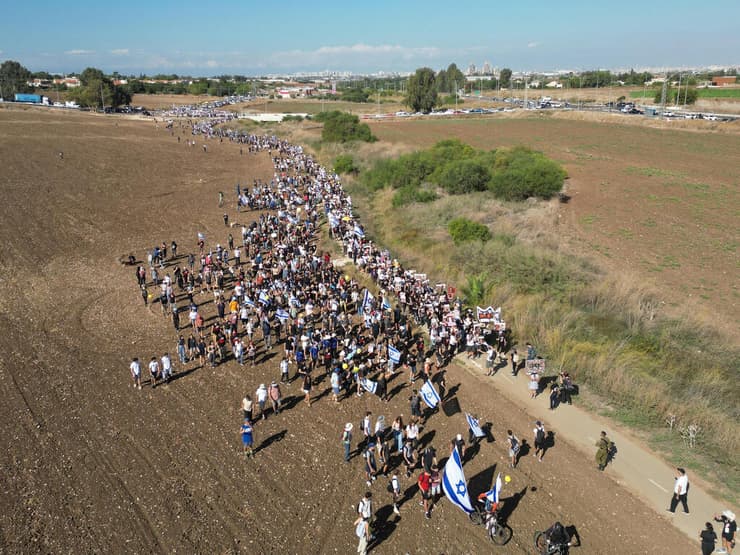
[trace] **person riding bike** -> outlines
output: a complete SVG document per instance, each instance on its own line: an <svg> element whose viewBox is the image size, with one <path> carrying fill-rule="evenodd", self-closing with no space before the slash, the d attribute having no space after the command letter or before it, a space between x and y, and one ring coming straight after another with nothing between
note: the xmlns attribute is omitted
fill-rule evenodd
<svg viewBox="0 0 740 555"><path fill-rule="evenodd" d="M571 539L563 525L557 520L549 529L545 531L545 537L547 538L548 544L560 547L569 547Z"/></svg>
<svg viewBox="0 0 740 555"><path fill-rule="evenodd" d="M485 512L488 514L495 514L498 508L499 504L498 502L493 502L488 496L486 492L479 494L478 499L482 503L485 499Z"/></svg>

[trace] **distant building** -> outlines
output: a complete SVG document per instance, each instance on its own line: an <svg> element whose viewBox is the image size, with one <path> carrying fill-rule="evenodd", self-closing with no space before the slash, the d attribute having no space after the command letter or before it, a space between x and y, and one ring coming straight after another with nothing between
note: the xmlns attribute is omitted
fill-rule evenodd
<svg viewBox="0 0 740 555"><path fill-rule="evenodd" d="M487 60L483 65L482 70L482 74L487 75L491 75L493 72L492 68L489 62Z"/></svg>
<svg viewBox="0 0 740 555"><path fill-rule="evenodd" d="M69 88L75 88L81 85L79 78L75 77L65 77L61 78L57 78L53 79L53 85L65 85Z"/></svg>
<svg viewBox="0 0 740 555"><path fill-rule="evenodd" d="M718 76L712 77L711 84L713 86L717 86L717 87L730 85L734 85L738 82L736 76Z"/></svg>
<svg viewBox="0 0 740 555"><path fill-rule="evenodd" d="M468 67L466 73L466 75L475 75L476 73L476 68L475 64L471 62Z"/></svg>

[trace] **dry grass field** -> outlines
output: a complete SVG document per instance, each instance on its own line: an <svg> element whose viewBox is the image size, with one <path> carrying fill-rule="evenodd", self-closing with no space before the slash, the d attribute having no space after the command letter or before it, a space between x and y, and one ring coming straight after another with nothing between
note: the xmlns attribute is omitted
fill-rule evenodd
<svg viewBox="0 0 740 555"><path fill-rule="evenodd" d="M399 375L389 385L395 393L388 404L368 395L350 398L335 406L325 394L327 380L319 380L315 392L323 394L310 408L303 404L296 383L284 389L287 410L256 425L257 458L247 461L239 455L240 398L278 375L276 358L261 351L256 368L241 368L232 360L213 369L176 364L176 379L167 385L137 391L130 387L128 360L174 352L177 333L156 306L146 309L137 290L134 269L120 262L130 252L140 260L151 246L176 239L181 255L194 250L198 230L206 233L209 244L227 241L216 192L273 175L268 155L240 156L238 146L211 140L207 153L178 142L175 135L189 137L188 130L175 127L173 134L152 122L102 115L29 109L0 109L0 140L2 203L0 220L2 353L0 369L2 431L0 525L0 553L344 553L354 551L353 508L366 489L358 459L344 465L338 436L344 422L357 422L366 409L390 418L408 413L408 386ZM694 553L694 545L614 481L594 471L592 462L560 439L543 464L523 460L504 496L514 536L505 553L531 553L532 532L557 518L577 525L583 544L578 553L616 554L649 552ZM376 553L485 553L492 547L480 528L473 528L462 513L444 501L426 521L414 495L401 506L402 517L393 517L384 479L372 487L380 528ZM448 387L460 386L457 396L464 410L478 412L494 424L495 443L482 443L479 454L464 466L473 490L484 491L507 457L500 432L510 426L527 438L533 417L503 398L491 404L492 389L454 365L447 372ZM422 432L445 455L449 439L464 428L463 417L434 414ZM610 222L593 201L565 220L574 234L593 230L581 218L592 213ZM647 159L635 159L628 177L650 185L644 169L658 166ZM610 187L575 182L574 209L589 195ZM442 132L435 124L418 123L409 128L419 137ZM637 196L644 197L674 186L657 176L659 182ZM588 157L596 136L587 134L578 150ZM216 312L204 295L197 298L208 319ZM702 181L721 192L719 171ZM693 178L692 160L673 170ZM246 221L257 214L239 215L229 206L231 218ZM393 127L375 128L376 132L391 140ZM403 479L402 489L412 496L415 484ZM657 229L671 222L655 214ZM488 130L475 142L494 135Z"/></svg>

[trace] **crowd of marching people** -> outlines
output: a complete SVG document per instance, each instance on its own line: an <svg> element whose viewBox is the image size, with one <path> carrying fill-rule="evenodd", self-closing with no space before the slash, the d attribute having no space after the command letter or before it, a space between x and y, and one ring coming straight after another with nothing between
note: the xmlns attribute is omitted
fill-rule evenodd
<svg viewBox="0 0 740 555"><path fill-rule="evenodd" d="M443 405L446 389L444 368L456 354L484 358L489 376L511 356L512 373L517 374L520 363L536 359L534 348L529 343L522 359L508 344L509 337L503 325L494 331L481 324L471 310L466 310L451 288L430 282L425 275L407 269L386 250L371 242L353 213L351 197L343 190L339 177L324 168L298 147L276 137L252 135L221 127L222 117L192 122L191 133L247 145L249 152L269 151L275 172L270 182L254 181L251 187L235 186L234 203L237 212L253 211L251 223L230 225L227 214L223 216L228 235L220 242L210 242L199 232L196 249L186 255L179 253L176 241L164 242L147 252L146 261L136 267L136 280L146 306L156 304L178 333L177 359L183 369L187 364L215 367L230 360L253 366L276 355L276 378L244 396L241 407L243 422L240 428L245 457L255 454L255 422L282 410L282 386L299 381L306 407L311 407L318 384L330 391L332 403L369 394L387 402L395 393L387 389L390 381L399 379L410 386L410 420L397 416L389 426L384 417L367 412L356 427L351 421L341 426L340 442L345 462L360 458L368 491L357 508L358 553L365 553L373 538L372 486L379 476L391 475L388 487L396 514L403 499L399 474L408 479L419 469L417 483L425 516L430 519L435 504L443 494L467 513L473 510L466 490L455 486L465 482L462 469L467 449L488 434L475 415L467 414L468 446L460 433L451 441L443 468L432 445L420 443L421 432L429 415ZM375 289L363 287L315 245L321 222L327 222L330 237L341 244L344 256L375 283ZM176 369L168 353L147 362L152 387L172 379ZM552 392L550 408L569 401L573 383L565 372ZM541 462L547 448L545 428L539 420L532 431L535 457ZM509 429L507 436L510 468L517 466L522 441ZM488 510L495 512L501 487L500 475L490 490L481 494ZM142 389L141 362L135 357L130 364L134 388ZM529 382L534 397L539 391L537 365L532 365ZM216 315L207 318L203 312L206 300L214 304ZM218 204L230 204L220 192ZM500 323L500 308L492 320Z"/></svg>

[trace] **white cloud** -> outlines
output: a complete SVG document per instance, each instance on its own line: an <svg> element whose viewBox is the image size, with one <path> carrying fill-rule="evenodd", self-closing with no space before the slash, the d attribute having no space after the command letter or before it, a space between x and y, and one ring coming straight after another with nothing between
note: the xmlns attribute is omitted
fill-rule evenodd
<svg viewBox="0 0 740 555"><path fill-rule="evenodd" d="M127 48L122 48L118 49L114 49L109 52L113 55L121 56L125 56L129 54L129 49Z"/></svg>
<svg viewBox="0 0 740 555"><path fill-rule="evenodd" d="M206 67L213 68L218 67L219 65L219 63L217 61L213 60L208 60L206 63Z"/></svg>
<svg viewBox="0 0 740 555"><path fill-rule="evenodd" d="M79 49L73 49L63 52L67 55L77 56L78 55L90 55L95 53L95 52L91 50Z"/></svg>
<svg viewBox="0 0 740 555"><path fill-rule="evenodd" d="M429 60L439 57L442 52L437 47L409 47L388 44L372 45L359 43L352 45L322 46L313 50L296 50L277 52L270 55L268 65L299 67L314 67L327 66L338 67L342 65L349 66L356 66L360 64L366 66L389 64L400 60L408 62L415 60Z"/></svg>
<svg viewBox="0 0 740 555"><path fill-rule="evenodd" d="M539 46L541 44L538 42L532 41L534 42L529 42L527 45L528 48L535 48Z"/></svg>

